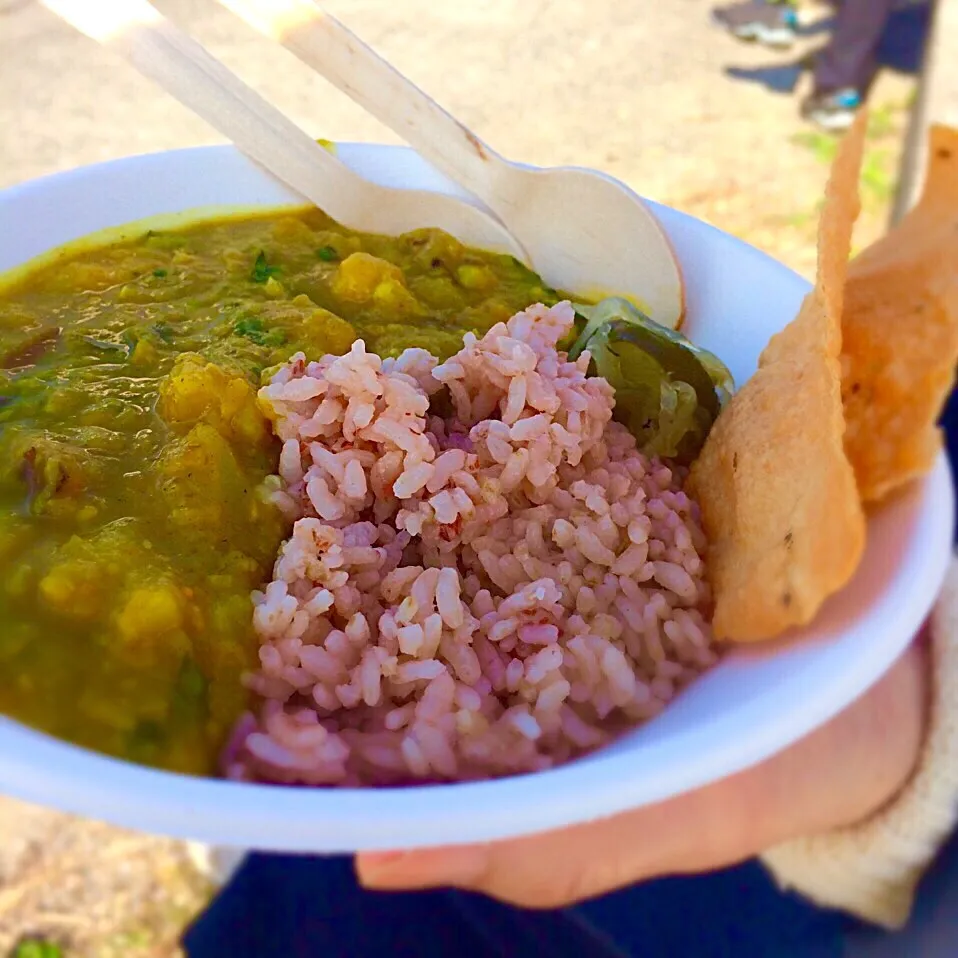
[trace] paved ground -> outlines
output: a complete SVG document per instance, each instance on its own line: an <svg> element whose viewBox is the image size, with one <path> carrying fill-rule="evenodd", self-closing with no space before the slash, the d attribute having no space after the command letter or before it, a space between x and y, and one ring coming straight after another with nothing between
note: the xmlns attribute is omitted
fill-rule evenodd
<svg viewBox="0 0 958 958"><path fill-rule="evenodd" d="M431 0L330 0L326 5L503 153L513 158L545 164L573 163L600 167L630 182L639 192L696 214L765 248L805 274L813 269L815 216L833 143L798 123L790 83L806 88L792 57L737 44L709 26L709 0L482 0L440 4ZM43 933L69 944L69 955L159 958L173 953L176 930L205 894L176 845L0 800L0 956L24 933ZM0 0L0 187L67 167L122 155L216 141L210 130L94 44L72 33L31 0ZM390 141L394 138L286 54L256 37L210 1L168 0L157 5L192 28L201 40L317 137ZM859 244L883 231L912 81L887 73L876 90ZM802 51L822 41L814 31Z"/></svg>

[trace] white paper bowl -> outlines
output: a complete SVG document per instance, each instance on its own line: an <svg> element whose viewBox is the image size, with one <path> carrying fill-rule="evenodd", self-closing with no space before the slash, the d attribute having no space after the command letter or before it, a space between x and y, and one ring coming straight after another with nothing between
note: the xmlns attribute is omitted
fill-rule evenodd
<svg viewBox="0 0 958 958"><path fill-rule="evenodd" d="M0 719L0 790L22 798L148 831L256 849L331 852L423 846L504 838L599 817L669 797L736 772L784 748L840 711L884 673L922 624L942 583L951 552L954 489L944 456L933 472L871 520L866 556L852 583L829 603L812 627L785 641L736 650L679 697L663 715L596 754L553 771L484 783L383 790L298 789L240 784L168 774L103 757ZM219 147L150 155L72 171L0 192L0 272L86 234L161 214L297 204L296 198L231 148ZM724 358L739 384L747 380L767 339L793 318L808 287L801 278L755 249L681 213L655 206L680 260L687 283L687 335ZM362 174L388 185L459 192L409 150L383 146L343 145L338 155ZM609 236L609 256L617 255L615 236Z"/></svg>

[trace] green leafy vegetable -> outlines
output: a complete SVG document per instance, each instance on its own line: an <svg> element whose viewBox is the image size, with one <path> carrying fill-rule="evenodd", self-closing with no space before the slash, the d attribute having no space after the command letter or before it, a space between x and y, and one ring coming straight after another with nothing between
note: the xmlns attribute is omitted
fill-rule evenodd
<svg viewBox="0 0 958 958"><path fill-rule="evenodd" d="M237 335L248 339L257 345L271 347L282 346L286 341L286 334L281 330L267 330L261 319L253 317L247 317L237 321L233 327L233 332Z"/></svg>
<svg viewBox="0 0 958 958"><path fill-rule="evenodd" d="M252 281L258 283L266 283L270 277L277 275L280 271L279 267L269 265L266 258L265 253L261 250L257 255L251 275Z"/></svg>
<svg viewBox="0 0 958 958"><path fill-rule="evenodd" d="M330 245L325 245L317 250L316 253L319 259L325 262L334 262L338 260L339 256L335 248Z"/></svg>
<svg viewBox="0 0 958 958"><path fill-rule="evenodd" d="M168 275L168 271L162 268L154 269L152 275L156 278L166 278Z"/></svg>
<svg viewBox="0 0 958 958"><path fill-rule="evenodd" d="M608 380L616 392L616 417L633 432L643 452L688 463L697 456L711 427L734 388L731 374L718 358L690 342L680 334L656 323L623 298L609 298L594 306L576 305L576 312L586 320L586 325L570 351L570 357L575 359L585 350L589 351L598 374Z"/></svg>

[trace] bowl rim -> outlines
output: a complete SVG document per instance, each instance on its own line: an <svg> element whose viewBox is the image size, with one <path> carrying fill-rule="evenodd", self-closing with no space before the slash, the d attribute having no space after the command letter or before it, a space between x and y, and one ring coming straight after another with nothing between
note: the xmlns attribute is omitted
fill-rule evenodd
<svg viewBox="0 0 958 958"><path fill-rule="evenodd" d="M333 851L435 845L458 841L464 816L482 819L469 833L468 841L510 837L613 814L686 792L754 765L823 724L882 676L904 646L890 644L852 676L836 677L830 689L817 689L784 737L776 723L761 723L744 743L733 740L705 754L691 754L656 785L642 779L641 768L631 773L619 754L601 751L547 771L486 781L403 787L398 789L304 788L234 782L161 771L99 754L0 717L0 790L21 798L134 827L181 837L236 843L282 851ZM949 557L955 504L950 471L943 453L931 474L918 485L918 523L925 539L935 546L915 555L907 578L922 576L929 593L937 593L948 565L940 561L944 536ZM108 176L121 167L154 164L170 157L201 164L240 154L230 146L209 146L142 154L54 173L0 191L0 212L12 197ZM799 292L811 286L786 267L747 243L693 217L647 200L667 231L680 226L756 259ZM929 607L902 612L900 588L878 598L890 630L917 632ZM340 157L348 162L360 155L422 163L411 149L386 144L336 144ZM518 810L531 804L535 811L535 828ZM275 826L266 844L263 839L264 814ZM777 691L769 688L761 701L771 710ZM403 831L416 834L408 841Z"/></svg>

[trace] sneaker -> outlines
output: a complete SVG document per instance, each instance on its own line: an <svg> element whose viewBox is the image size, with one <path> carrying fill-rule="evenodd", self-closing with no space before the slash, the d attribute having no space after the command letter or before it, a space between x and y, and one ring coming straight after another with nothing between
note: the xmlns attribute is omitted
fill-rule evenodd
<svg viewBox="0 0 958 958"><path fill-rule="evenodd" d="M850 127L862 103L862 98L859 92L852 88L847 88L829 93L813 93L801 103L801 116L828 132L842 132Z"/></svg>
<svg viewBox="0 0 958 958"><path fill-rule="evenodd" d="M758 42L768 46L783 49L791 47L796 39L797 16L792 8L784 3L769 3L762 0L745 0L747 1L716 9L713 13L715 21L738 39L751 42Z"/></svg>

